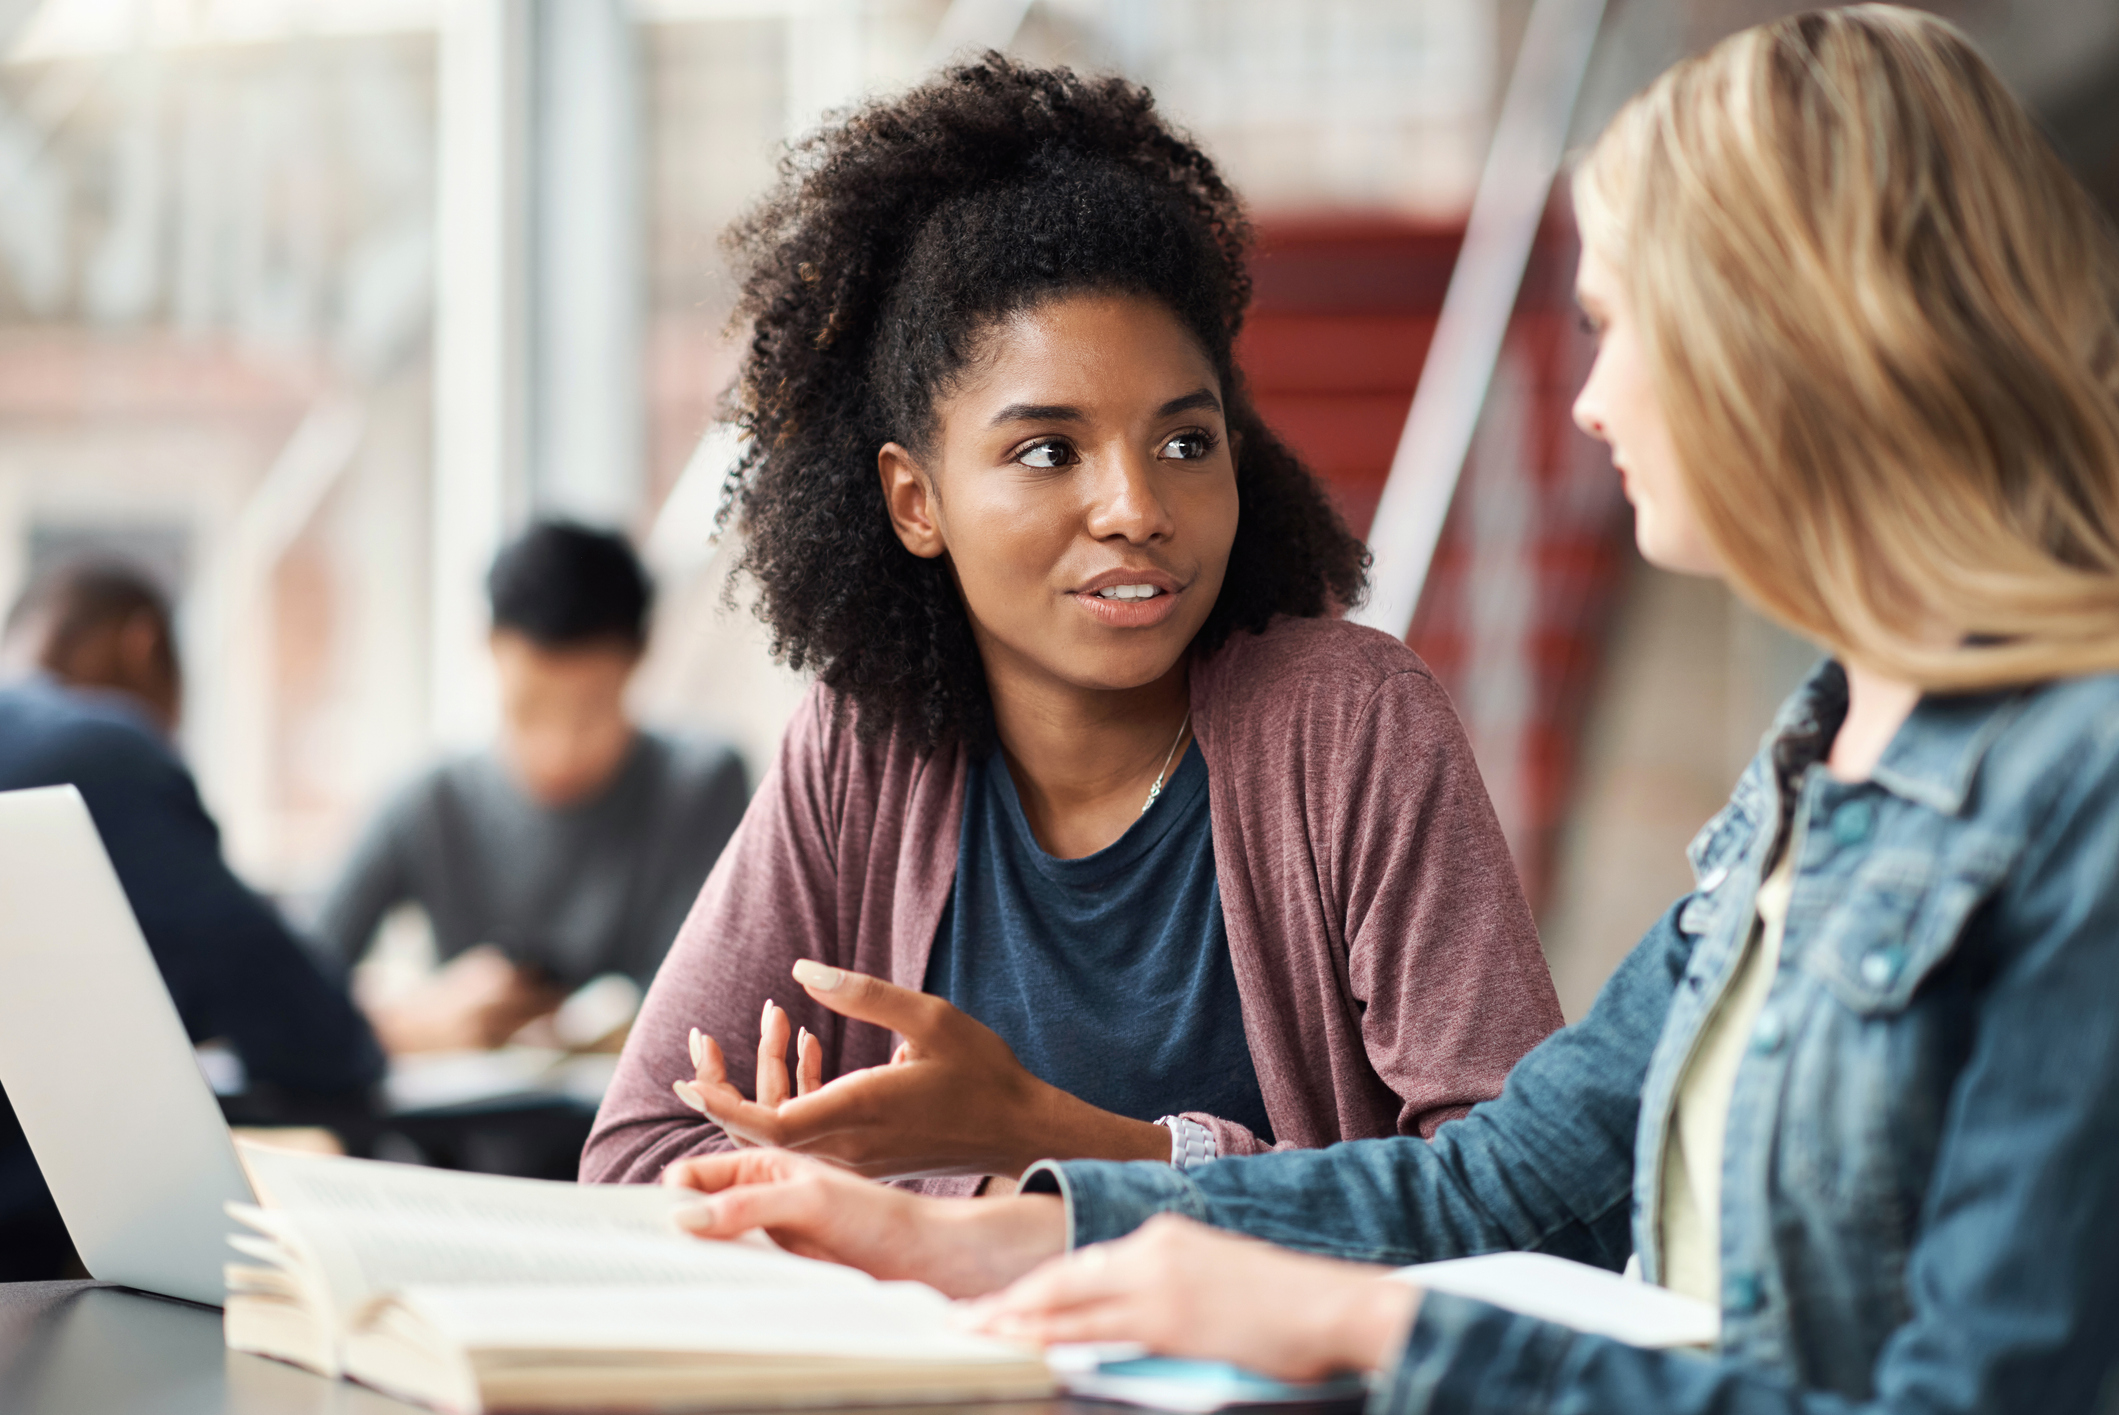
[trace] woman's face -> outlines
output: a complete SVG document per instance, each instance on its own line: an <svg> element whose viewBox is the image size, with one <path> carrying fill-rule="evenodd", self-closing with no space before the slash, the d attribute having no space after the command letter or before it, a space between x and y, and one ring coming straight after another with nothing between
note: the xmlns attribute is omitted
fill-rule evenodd
<svg viewBox="0 0 2119 1415"><path fill-rule="evenodd" d="M1658 567L1680 573L1719 576L1719 561L1702 531L1680 471L1670 432L1647 366L1631 304L1613 266L1586 244L1578 272L1577 299L1598 336L1595 364L1573 406L1573 419L1586 433L1608 443L1625 492L1636 513L1636 542L1643 557Z"/></svg>
<svg viewBox="0 0 2119 1415"><path fill-rule="evenodd" d="M893 442L878 457L894 529L908 549L920 556L948 555L995 692L1015 684L1120 691L1156 682L1173 668L1211 610L1220 589L1238 520L1238 495L1218 376L1199 344L1161 303L1137 296L1082 295L1054 298L995 327L958 386L937 404L936 445L923 461Z"/></svg>

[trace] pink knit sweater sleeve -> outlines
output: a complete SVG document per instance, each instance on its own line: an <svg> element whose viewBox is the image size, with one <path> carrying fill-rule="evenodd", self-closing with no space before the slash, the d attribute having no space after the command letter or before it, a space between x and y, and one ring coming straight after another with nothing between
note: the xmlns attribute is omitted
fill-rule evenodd
<svg viewBox="0 0 2119 1415"><path fill-rule="evenodd" d="M813 692L787 729L776 760L706 882L648 993L582 1156L580 1177L587 1182L650 1182L674 1159L730 1147L726 1134L677 1100L670 1085L694 1074L687 1047L692 1026L718 1040L737 1084L749 1094L764 999L776 999L825 1042L831 1075L887 1059L888 1036L871 1027L854 1028L813 1006L789 977L793 961L805 957L853 967L839 924L837 873L833 847L841 802L832 777L838 734L826 698Z"/></svg>
<svg viewBox="0 0 2119 1415"><path fill-rule="evenodd" d="M783 735L778 757L712 872L648 992L583 1154L579 1173L585 1182L653 1182L674 1159L728 1149L730 1137L676 1099L670 1084L693 1075L687 1040L693 1026L718 1041L736 1087L751 1096L764 1003L774 1000L820 1040L825 1079L887 1062L895 1039L880 1027L847 1020L813 1002L791 978L792 963L805 957L917 988L952 877L961 804L962 762L959 756L927 757L889 739L863 742L829 691L817 686L806 698ZM977 1176L948 1176L902 1182L933 1195L970 1193Z"/></svg>
<svg viewBox="0 0 2119 1415"><path fill-rule="evenodd" d="M1253 1059L1279 1149L1396 1135L1430 1136L1441 1123L1498 1094L1511 1066L1563 1021L1529 908L1461 724L1440 685L1405 645L1339 620L1280 621L1261 636L1238 636L1195 680L1194 703L1214 794L1217 874ZM1268 1149L1264 1137L1215 1116L1193 1115L1213 1133L1222 1156Z"/></svg>
<svg viewBox="0 0 2119 1415"><path fill-rule="evenodd" d="M1431 1136L1440 1124L1497 1095L1516 1061L1564 1023L1556 993L1513 862L1459 719L1439 684L1425 671L1395 675L1380 685L1359 721L1355 759L1369 766L1345 775L1338 813L1346 831L1335 850L1347 900L1346 943L1350 987L1360 1007L1362 1037L1377 1073L1400 1099L1399 1132Z"/></svg>

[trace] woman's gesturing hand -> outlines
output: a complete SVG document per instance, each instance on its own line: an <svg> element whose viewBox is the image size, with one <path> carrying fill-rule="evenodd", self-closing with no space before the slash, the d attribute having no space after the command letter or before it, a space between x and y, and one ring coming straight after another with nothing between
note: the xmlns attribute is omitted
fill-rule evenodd
<svg viewBox="0 0 2119 1415"><path fill-rule="evenodd" d="M982 1202L930 1198L864 1180L830 1165L780 1150L753 1149L675 1161L663 1173L663 1184L700 1191L707 1197L676 1211L678 1225L702 1238L729 1239L760 1228L791 1253L853 1266L881 1279L916 1279L958 1298L989 1293L1066 1247L1064 1206L1056 1196L1037 1195Z"/></svg>
<svg viewBox="0 0 2119 1415"><path fill-rule="evenodd" d="M793 1081L785 1062L790 1030L785 1012L767 1003L756 1072L756 1100L747 1100L728 1079L725 1061L713 1039L694 1035L695 1078L674 1085L679 1098L722 1126L738 1145L774 1146L826 1159L867 1176L897 1178L952 1174L1017 1175L1038 1158L1168 1159L1170 1142L1163 1127L1106 1113L1041 1081L1026 1070L1001 1037L943 999L803 959L794 966L795 978L816 1001L847 1017L888 1028L906 1038L889 1063L821 1082L821 1049L806 1031L799 1040Z"/></svg>
<svg viewBox="0 0 2119 1415"><path fill-rule="evenodd" d="M1282 1380L1313 1380L1341 1372L1378 1370L1394 1358L1410 1327L1421 1296L1416 1288L1386 1278L1384 1269L1299 1255L1172 1215L1160 1215L1126 1238L1090 1246L1046 1263L1004 1291L974 1306L970 1315L977 1326L994 1335L1043 1344L1090 1341L1140 1341L1156 1354L1228 1361Z"/></svg>

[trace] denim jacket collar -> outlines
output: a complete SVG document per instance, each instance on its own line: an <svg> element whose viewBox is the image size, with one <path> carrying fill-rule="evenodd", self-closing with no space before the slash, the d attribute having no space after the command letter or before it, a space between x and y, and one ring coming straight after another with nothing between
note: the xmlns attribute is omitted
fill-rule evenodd
<svg viewBox="0 0 2119 1415"><path fill-rule="evenodd" d="M1891 740L1871 775L1874 783L1902 798L1950 816L1961 814L1983 757L2019 711L2026 692L2020 689L1997 693L1922 697ZM1769 732L1777 765L1792 776L1799 773L1804 755L1821 752L1845 717L1849 688L1842 664L1829 657L1818 664L1782 708Z"/></svg>

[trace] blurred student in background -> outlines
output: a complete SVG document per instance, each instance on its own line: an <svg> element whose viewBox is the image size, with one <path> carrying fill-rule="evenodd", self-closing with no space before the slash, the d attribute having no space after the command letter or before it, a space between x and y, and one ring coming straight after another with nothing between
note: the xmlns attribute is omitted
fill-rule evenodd
<svg viewBox="0 0 2119 1415"><path fill-rule="evenodd" d="M492 1047L558 1006L567 994L606 974L644 990L745 808L749 790L742 760L723 744L681 742L640 728L629 716L624 695L646 648L652 586L624 537L558 521L536 524L501 552L489 574L493 655L501 697L501 734L493 747L440 764L405 787L370 826L325 905L317 930L327 954L350 965L368 951L386 914L405 902L425 910L444 969L415 992L369 1005L378 1034L391 1052Z"/></svg>
<svg viewBox="0 0 2119 1415"><path fill-rule="evenodd" d="M1743 33L1675 68L1620 112L1592 150L1573 188L1585 246L1577 292L1600 338L1576 420L1613 449L1645 559L1674 572L1716 576L1832 654L1792 696L1730 801L1690 848L1697 881L1613 975L1589 1015L1524 1058L1501 1095L1433 1137L1231 1160L1185 1175L1160 1166L1069 1163L1035 1173L1032 1194L953 1208L774 1152L686 1160L668 1176L717 1193L690 1221L716 1237L761 1225L788 1248L967 1293L991 1288L1074 1246L986 1309L989 1328L1042 1341L1141 1341L1162 1354L1227 1359L1283 1376L1373 1372L1370 1415L1516 1410L1678 1415L2088 1415L2119 1394L2119 472L2119 243L2032 121L1955 29L1909 8L1862 6L1803 14ZM1641 1274L1720 1310L1715 1352L1650 1350L1386 1277L1380 1266L1530 1249Z"/></svg>
<svg viewBox="0 0 2119 1415"><path fill-rule="evenodd" d="M11 611L0 645L0 791L71 783L81 791L186 1028L194 1040L224 1039L244 1063L251 1086L337 1100L359 1099L382 1075L383 1060L367 1025L342 991L322 974L274 910L237 880L221 858L217 829L169 740L178 720L182 681L167 601L149 578L122 564L79 561L41 578ZM11 1109L0 1096L0 1281L56 1276L70 1259L71 1246Z"/></svg>

